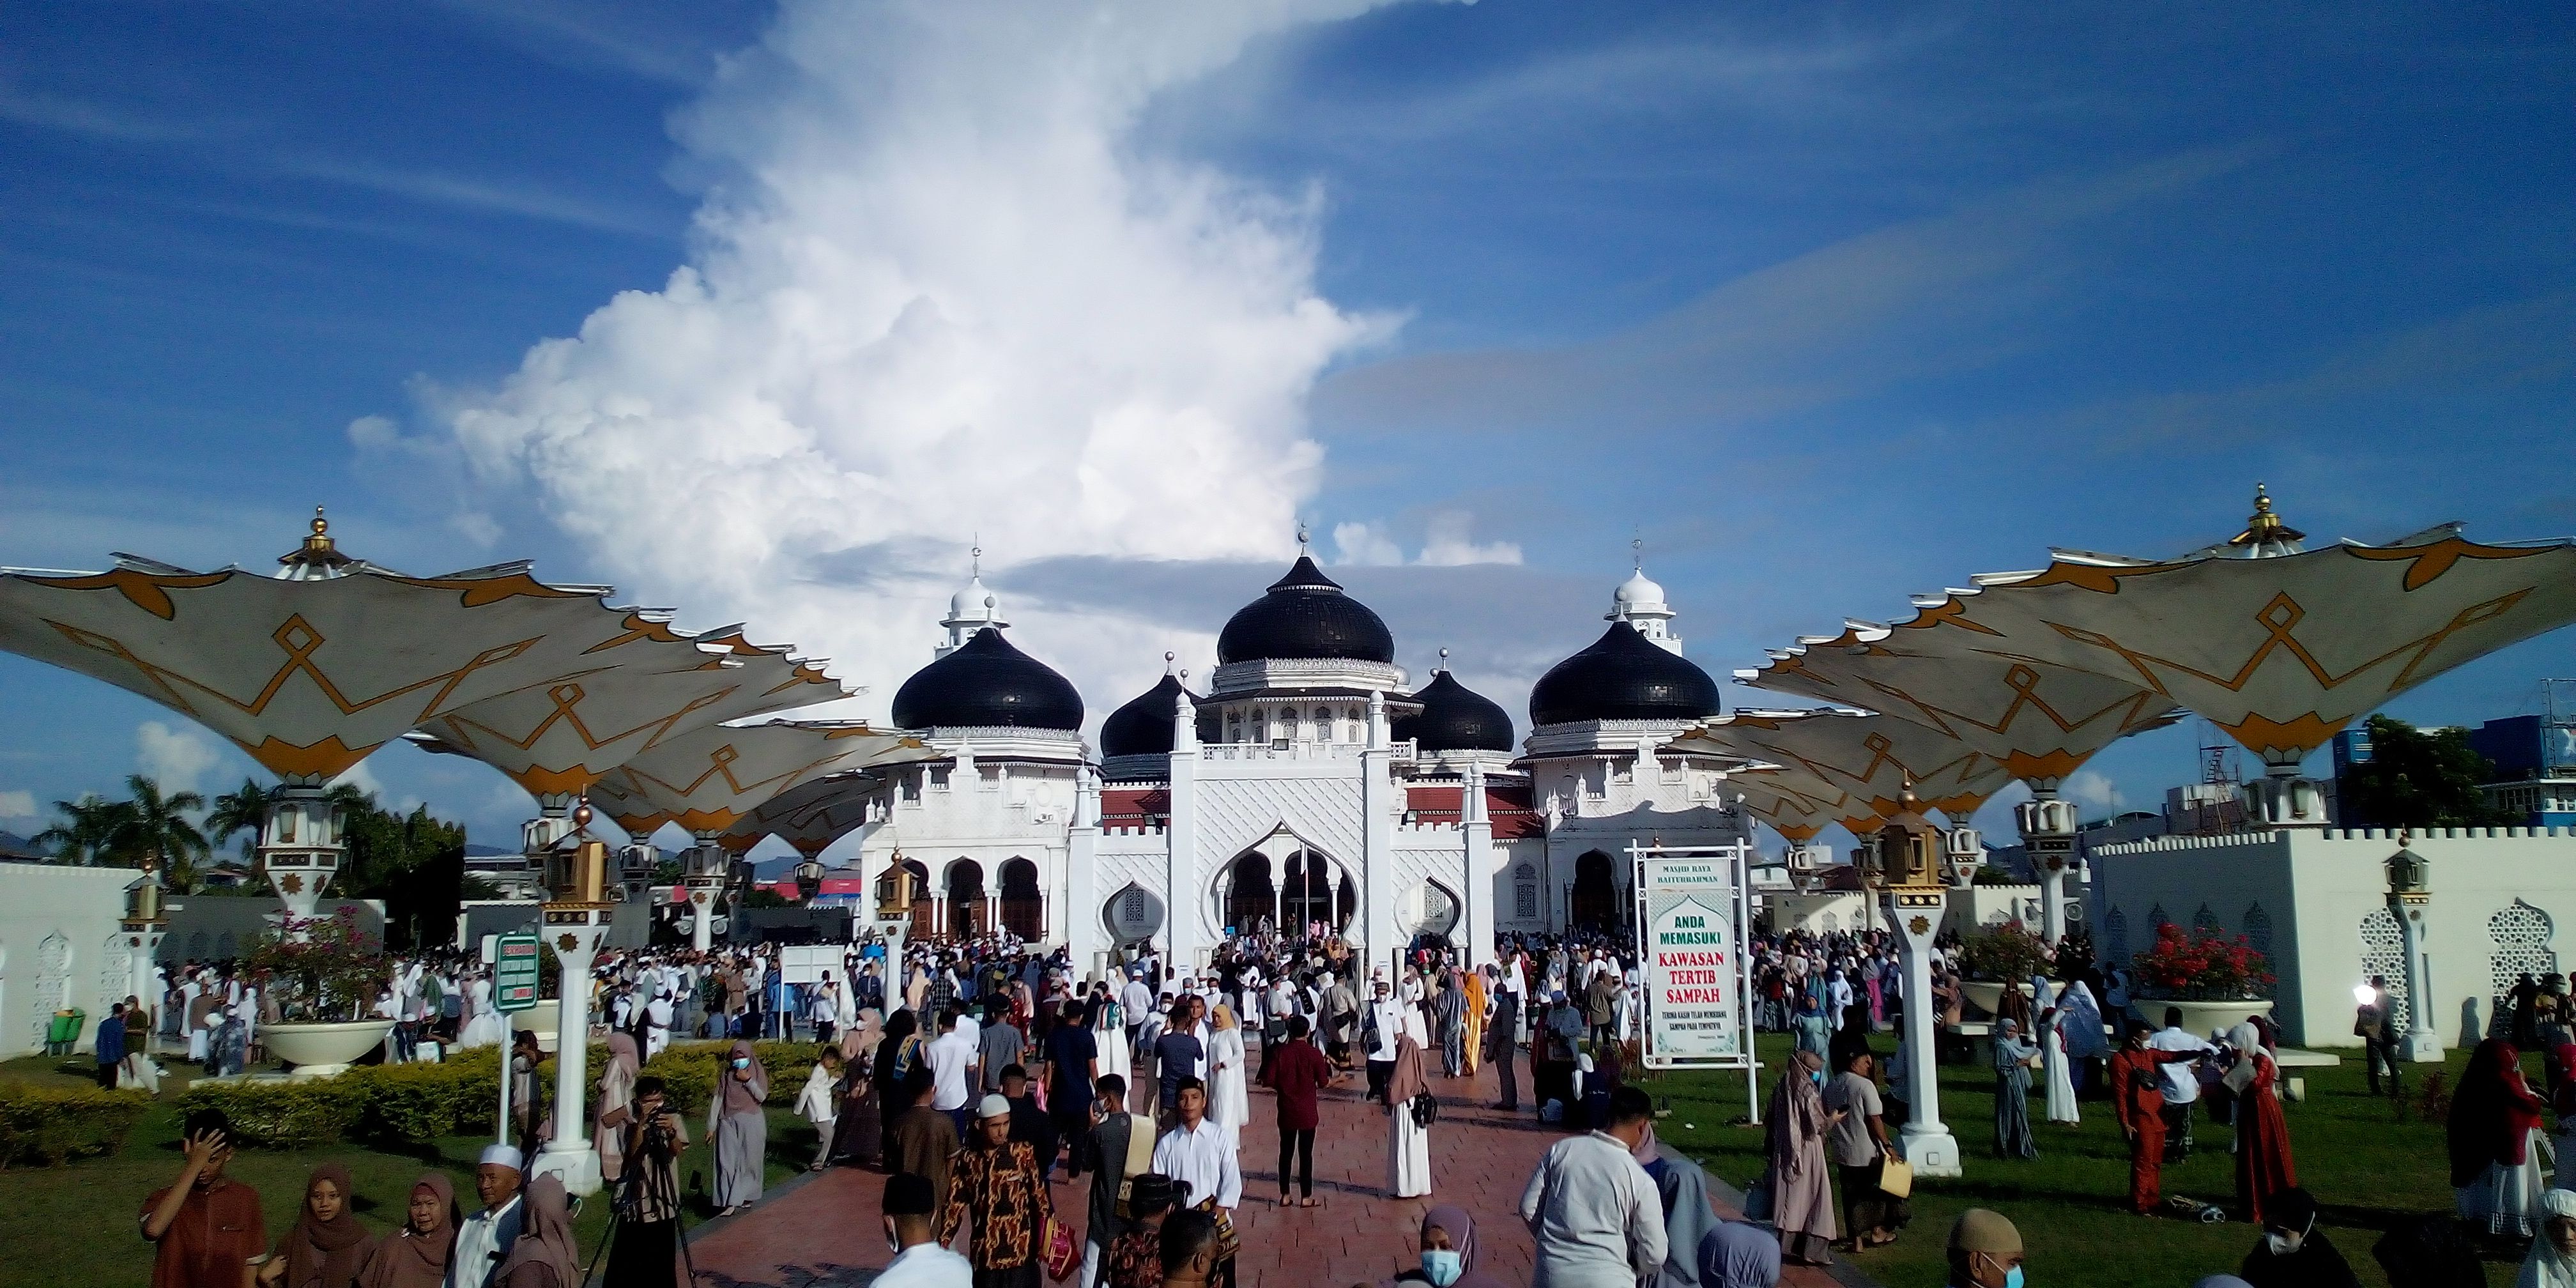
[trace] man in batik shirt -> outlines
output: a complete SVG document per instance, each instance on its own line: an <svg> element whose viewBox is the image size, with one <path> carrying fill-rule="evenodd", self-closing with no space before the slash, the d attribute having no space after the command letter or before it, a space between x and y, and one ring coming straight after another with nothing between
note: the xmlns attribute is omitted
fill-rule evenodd
<svg viewBox="0 0 2576 1288"><path fill-rule="evenodd" d="M975 1288L1044 1288L1041 1235L1052 1204L1035 1149L1027 1142L1010 1139L1012 1106L1008 1099L997 1094L985 1096L978 1106L977 1133L952 1163L941 1243L951 1242L972 1213L974 1223L969 1250Z"/></svg>

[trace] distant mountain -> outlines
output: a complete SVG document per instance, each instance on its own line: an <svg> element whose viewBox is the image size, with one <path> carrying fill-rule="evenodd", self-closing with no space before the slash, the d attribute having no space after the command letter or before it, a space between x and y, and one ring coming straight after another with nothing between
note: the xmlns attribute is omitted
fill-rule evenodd
<svg viewBox="0 0 2576 1288"><path fill-rule="evenodd" d="M11 832L0 831L0 859L10 860L51 859L53 855L27 838Z"/></svg>
<svg viewBox="0 0 2576 1288"><path fill-rule="evenodd" d="M464 857L490 857L517 854L521 852L517 847L499 847L486 844L467 843L463 848Z"/></svg>

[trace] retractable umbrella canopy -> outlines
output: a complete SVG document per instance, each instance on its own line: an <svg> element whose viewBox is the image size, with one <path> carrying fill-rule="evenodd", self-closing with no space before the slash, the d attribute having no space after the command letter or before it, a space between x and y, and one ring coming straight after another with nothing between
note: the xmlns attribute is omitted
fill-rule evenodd
<svg viewBox="0 0 2576 1288"><path fill-rule="evenodd" d="M592 787L589 799L633 835L642 835L669 821L700 837L717 837L738 827L762 805L799 786L833 772L936 758L941 755L907 732L876 730L861 722L775 721L757 724L709 726L681 734L617 767Z"/></svg>
<svg viewBox="0 0 2576 1288"><path fill-rule="evenodd" d="M1840 823L1860 835L1901 812L1908 784L1920 801L1962 821L2013 776L2002 762L1929 727L1855 710L1830 708L1817 710L1738 710L1724 719L1703 723L1668 745L1673 752L1715 751L1743 756L1778 769L1753 768L1734 777L1748 791L1747 803L1795 841L1809 839L1827 823Z"/></svg>
<svg viewBox="0 0 2576 1288"><path fill-rule="evenodd" d="M2182 714L2171 698L2130 682L1980 644L1993 643L1975 636L1899 630L1873 623L1851 620L1840 635L1802 637L1792 648L1769 651L1770 664L1735 674L1745 684L1861 707L1932 729L1999 763L2015 778L2051 789L2103 747L2128 734L2169 724Z"/></svg>
<svg viewBox="0 0 2576 1288"><path fill-rule="evenodd" d="M770 799L721 839L727 849L744 853L766 836L777 836L807 857L816 856L843 836L866 824L868 798L883 780L867 770L841 771L808 782Z"/></svg>
<svg viewBox="0 0 2576 1288"><path fill-rule="evenodd" d="M405 731L498 695L608 668L663 647L631 610L608 607L606 586L552 586L535 580L523 562L428 577L403 576L338 553L318 512L310 536L273 577L234 567L202 573L122 554L108 572L75 573L21 570L0 571L0 648L109 682L162 704L228 738L288 784L326 783Z"/></svg>

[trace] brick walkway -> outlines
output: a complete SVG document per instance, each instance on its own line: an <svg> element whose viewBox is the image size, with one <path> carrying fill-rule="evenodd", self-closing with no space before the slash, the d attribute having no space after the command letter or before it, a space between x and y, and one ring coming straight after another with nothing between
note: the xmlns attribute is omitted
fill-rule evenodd
<svg viewBox="0 0 2576 1288"><path fill-rule="evenodd" d="M1434 1201L1464 1206L1476 1220L1480 1267L1508 1283L1526 1284L1532 1272L1533 1241L1515 1212L1519 1195L1537 1161L1561 1134L1520 1115L1489 1110L1491 1075L1475 1081L1434 1079L1444 1112L1432 1132L1434 1194L1428 1199L1395 1200L1385 1193L1386 1130L1383 1115L1360 1099L1357 1076L1327 1094L1314 1159L1320 1210L1277 1207L1276 1136L1271 1097L1255 1088L1244 1139L1245 1201L1235 1214L1244 1247L1238 1263L1243 1288L1335 1288L1378 1283L1414 1264L1421 1216ZM701 1283L727 1288L857 1288L888 1262L880 1221L882 1176L844 1167L799 1182L737 1217L711 1224L692 1241ZM1065 1185L1059 1169L1055 1196L1061 1216L1079 1226L1090 1181ZM1822 1271L1791 1268L1782 1281L1786 1288L1829 1288L1838 1281Z"/></svg>

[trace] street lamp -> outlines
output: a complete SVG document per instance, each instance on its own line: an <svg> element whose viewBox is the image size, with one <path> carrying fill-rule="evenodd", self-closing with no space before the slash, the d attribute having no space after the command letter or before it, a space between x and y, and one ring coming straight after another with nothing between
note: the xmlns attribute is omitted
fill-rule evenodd
<svg viewBox="0 0 2576 1288"><path fill-rule="evenodd" d="M1962 1174L1959 1144L1940 1119L1930 963L1946 905L1944 860L1960 851L1923 813L1910 781L1902 788L1898 812L1866 842L1860 855L1864 884L1877 895L1887 922L1897 936L1905 975L1903 998L1909 1117L1900 1134L1900 1150L1919 1175L1937 1177ZM1975 833L1962 828L1972 846Z"/></svg>
<svg viewBox="0 0 2576 1288"><path fill-rule="evenodd" d="M2383 862L2387 881L2387 905L2400 931L2408 996L2405 1047L2408 1062L2433 1063L2443 1060L2443 1047L2432 1016L2429 948L2426 934L2430 899L2428 861L2410 849L2411 836L2400 834L2400 849Z"/></svg>
<svg viewBox="0 0 2576 1288"><path fill-rule="evenodd" d="M560 967L556 1050L557 1086L552 1132L532 1166L531 1175L558 1175L568 1191L579 1196L596 1192L602 1185L600 1166L587 1132L589 1117L585 1107L591 965L610 928L615 906L609 899L609 847L586 830L595 816L586 798L571 811L577 843L548 853L545 872L547 898L541 909L542 936L554 949Z"/></svg>

